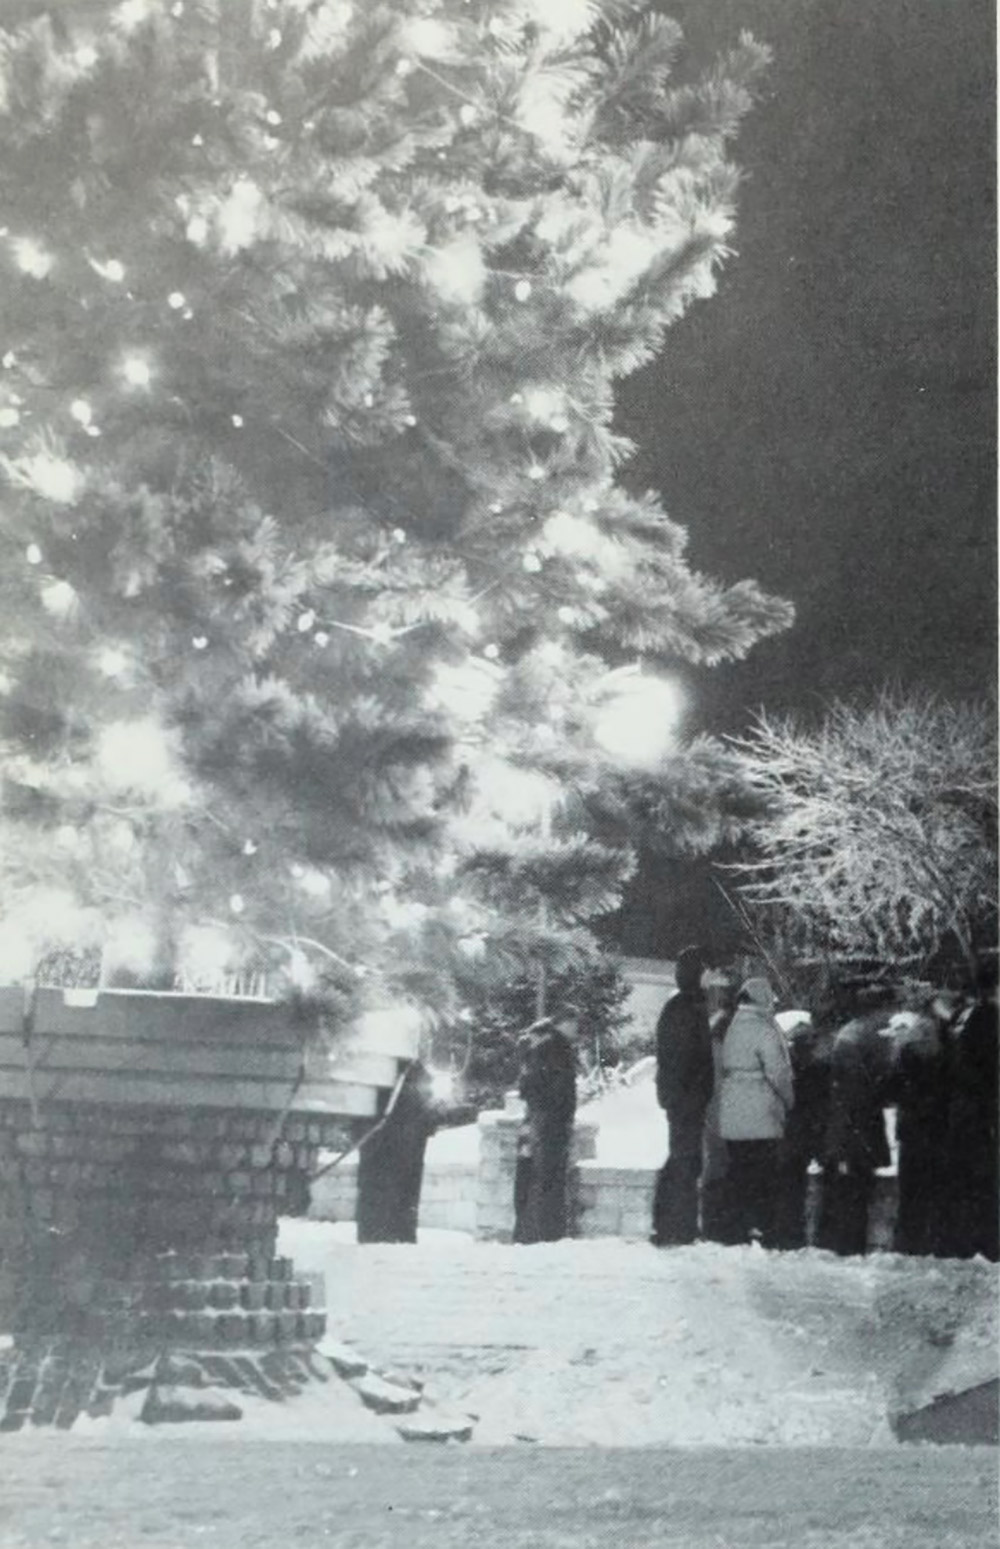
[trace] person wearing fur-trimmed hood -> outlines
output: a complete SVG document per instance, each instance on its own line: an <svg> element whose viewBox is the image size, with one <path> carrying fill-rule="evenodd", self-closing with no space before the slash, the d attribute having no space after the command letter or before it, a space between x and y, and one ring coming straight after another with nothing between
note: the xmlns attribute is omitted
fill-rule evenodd
<svg viewBox="0 0 1000 1549"><path fill-rule="evenodd" d="M773 1215L780 1159L780 1145L793 1101L793 1073L785 1039L774 1017L774 994L766 978L753 976L744 983L722 1047L722 1077L719 1102L719 1128L728 1148L731 1217L742 1241L757 1236L766 1246L773 1242Z"/></svg>

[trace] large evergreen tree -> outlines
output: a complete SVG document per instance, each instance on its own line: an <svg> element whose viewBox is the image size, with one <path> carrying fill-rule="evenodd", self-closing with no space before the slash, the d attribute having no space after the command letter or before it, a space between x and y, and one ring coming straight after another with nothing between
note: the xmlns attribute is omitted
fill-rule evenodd
<svg viewBox="0 0 1000 1549"><path fill-rule="evenodd" d="M106 973L199 984L254 963L335 995L408 993L447 1017L460 1005L452 965L567 964L628 870L628 781L652 777L669 742L673 666L738 657L790 615L749 581L723 588L687 566L684 533L650 496L631 496L614 479L630 447L613 426L613 382L648 361L692 301L710 295L732 230L737 179L729 149L765 55L748 37L701 72L685 70L677 25L627 0L128 0L123 5L13 8L0 23L0 471L0 736L3 748L2 971L28 974L53 947L99 952Z"/></svg>

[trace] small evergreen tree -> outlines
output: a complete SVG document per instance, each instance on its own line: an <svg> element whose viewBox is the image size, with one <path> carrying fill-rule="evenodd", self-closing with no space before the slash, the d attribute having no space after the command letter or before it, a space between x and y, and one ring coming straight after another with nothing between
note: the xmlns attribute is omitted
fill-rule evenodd
<svg viewBox="0 0 1000 1549"><path fill-rule="evenodd" d="M456 1073L463 1098L478 1105L499 1106L506 1092L516 1088L524 1051L522 1036L537 1016L537 976L532 971L515 978L507 974L497 979L458 976L458 986L466 1001L463 1026L441 1030L432 1050L438 1067ZM579 1010L578 1071L596 1084L630 1054L626 1006L629 990L617 959L610 954L581 957L566 968L552 974L547 983L547 1008L553 1012L563 1005L574 1004Z"/></svg>
<svg viewBox="0 0 1000 1549"><path fill-rule="evenodd" d="M195 985L263 967L339 1000L407 994L447 1021L462 1005L455 972L482 958L486 977L560 971L589 950L588 922L613 904L632 859L625 824L602 828L599 796L630 771L656 769L668 740L672 667L736 657L789 620L789 609L747 581L721 587L689 569L682 531L651 497L626 494L614 477L630 446L612 427L613 382L653 357L669 325L711 291L733 227L737 174L728 153L766 54L747 37L701 73L683 72L678 26L631 0L130 0L63 11L23 6L0 20L0 265L0 589L0 736L4 747L3 971L26 974L52 949L99 953L103 973Z"/></svg>

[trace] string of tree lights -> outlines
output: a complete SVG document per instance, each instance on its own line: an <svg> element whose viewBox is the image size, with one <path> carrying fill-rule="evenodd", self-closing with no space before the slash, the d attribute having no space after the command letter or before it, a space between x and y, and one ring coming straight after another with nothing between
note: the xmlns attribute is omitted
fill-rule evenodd
<svg viewBox="0 0 1000 1549"><path fill-rule="evenodd" d="M343 1003L400 994L441 1021L462 1016L480 984L540 962L556 969L593 952L590 922L615 905L644 809L669 807L670 771L711 770L715 751L678 747L686 665L733 659L790 621L790 608L746 581L725 588L688 568L684 532L650 495L628 493L616 477L631 448L613 427L613 383L649 361L688 306L710 296L733 229L737 175L728 151L766 58L748 37L702 71L686 65L677 26L628 0L128 0L51 17L39 9L0 21L0 475L0 728L4 757L0 972L23 978L53 949L97 952L106 981L206 983L247 963L266 963L272 980Z"/></svg>

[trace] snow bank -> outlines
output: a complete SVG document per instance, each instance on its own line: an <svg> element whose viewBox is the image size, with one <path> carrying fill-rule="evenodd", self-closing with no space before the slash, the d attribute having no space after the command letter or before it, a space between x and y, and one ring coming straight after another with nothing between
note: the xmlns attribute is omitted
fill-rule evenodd
<svg viewBox="0 0 1000 1549"><path fill-rule="evenodd" d="M664 1161L667 1145L667 1126L665 1116L657 1104L655 1088L655 1061L650 1058L633 1067L629 1083L614 1088L580 1107L577 1117L598 1125L596 1160L602 1165L615 1167L658 1168ZM476 1123L438 1132L428 1144L426 1163L431 1167L448 1164L476 1165L479 1153L479 1132Z"/></svg>
<svg viewBox="0 0 1000 1549"><path fill-rule="evenodd" d="M846 1261L812 1249L788 1255L708 1244L666 1251L613 1239L573 1241L527 1248L485 1243L437 1232L414 1246L354 1246L345 1230L307 1221L284 1224L281 1251L293 1254L300 1268L325 1272L332 1331L374 1361L422 1378L430 1395L449 1408L478 1414L475 1443L505 1444L528 1439L549 1445L862 1445L894 1443L887 1417L917 1391L933 1390L936 1371L956 1370L986 1378L997 1371L997 1270L986 1263L940 1263L886 1255Z"/></svg>

